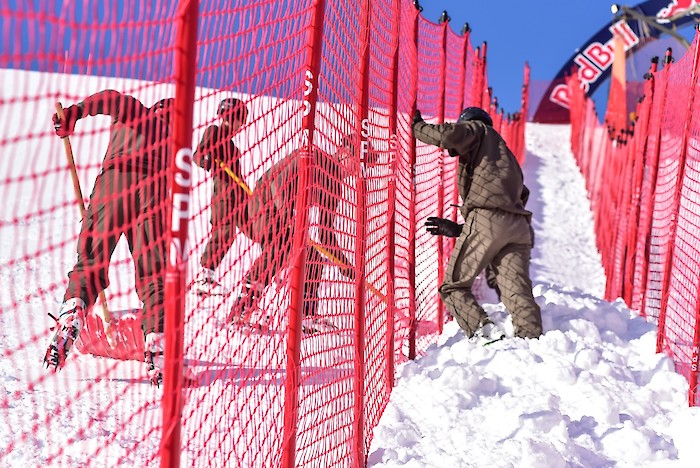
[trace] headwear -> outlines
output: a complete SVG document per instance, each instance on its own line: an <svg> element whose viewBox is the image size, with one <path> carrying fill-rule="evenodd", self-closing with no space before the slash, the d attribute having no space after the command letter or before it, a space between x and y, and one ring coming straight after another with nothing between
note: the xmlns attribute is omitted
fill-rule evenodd
<svg viewBox="0 0 700 468"><path fill-rule="evenodd" d="M151 108L151 109L155 111L160 110L172 110L173 106L174 106L175 100L174 98L165 98L156 102Z"/></svg>
<svg viewBox="0 0 700 468"><path fill-rule="evenodd" d="M245 104L241 100L234 98L225 98L220 102L217 113L218 115L223 116L221 115L231 116L236 119L245 122L247 118L248 110Z"/></svg>
<svg viewBox="0 0 700 468"><path fill-rule="evenodd" d="M459 117L458 122L461 122L473 120L477 120L482 122L489 126L493 126L493 122L491 118L488 113L484 110L478 107L466 107L462 112Z"/></svg>

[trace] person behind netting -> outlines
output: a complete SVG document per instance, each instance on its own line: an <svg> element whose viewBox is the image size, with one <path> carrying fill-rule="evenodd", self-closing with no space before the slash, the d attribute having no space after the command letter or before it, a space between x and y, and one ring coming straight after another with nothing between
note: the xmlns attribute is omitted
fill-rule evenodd
<svg viewBox="0 0 700 468"><path fill-rule="evenodd" d="M298 176L297 169L298 161L304 152L300 150L295 150L265 172L258 181L247 203L248 222L241 229L251 239L260 244L261 253L245 275L243 290L231 309L231 317L234 324L245 324L250 319L250 312L256 309L265 290L280 271L290 266L290 254L293 248L293 235ZM309 206L317 206L319 215L317 227L318 241L315 247L308 242L306 248L306 271L303 294L303 317L313 318L316 314L319 288L324 264L331 262L339 267L342 274L350 280L355 279L354 267L338 243L335 233L335 224L338 206L343 198L343 180L352 173L353 143L347 137L333 154L315 147L308 161L310 165L310 192Z"/></svg>
<svg viewBox="0 0 700 468"><path fill-rule="evenodd" d="M448 219L437 217L428 217L425 224L427 230L431 235L444 236L458 238L462 232L463 224L459 224ZM501 301L501 292L498 286L496 270L490 263L485 269L484 273L487 285L496 292L499 301ZM530 191L524 184L521 196L521 200L524 208L526 206L529 196ZM534 235L534 231L530 222L529 226L532 239L532 247L534 247L535 240Z"/></svg>
<svg viewBox="0 0 700 468"><path fill-rule="evenodd" d="M534 299L529 271L532 236L530 229L531 213L523 207L523 176L521 167L501 136L493 127L492 119L486 111L477 107L469 107L463 110L457 122L436 125L425 123L418 109L413 116L413 131L416 138L425 143L447 149L450 156L459 158L457 181L458 189L463 202L460 211L465 221L451 255L439 293L448 310L469 337L483 335L489 338L502 334L491 322L487 314L474 298L471 288L478 274L490 264L494 269L503 304L511 314L515 337L536 338L542 334L541 310Z"/></svg>
<svg viewBox="0 0 700 468"><path fill-rule="evenodd" d="M217 113L221 122L221 126L211 125L206 129L193 157L194 162L212 174L213 186L211 201L211 231L210 236L200 260L201 269L193 284L197 294L214 295L222 295L226 292L218 280L216 270L234 241L236 228L245 222L245 205L247 196L241 184L237 183L235 178L240 179L240 152L232 140L247 120L248 110L243 102L235 98L226 98L221 101Z"/></svg>
<svg viewBox="0 0 700 468"><path fill-rule="evenodd" d="M166 256L166 216L168 200L167 174L170 162L170 121L175 102L172 98L162 99L149 108L133 97L113 90L104 90L64 109L62 117L55 113L52 118L56 134L63 139L73 133L78 120L88 116L107 115L111 117L110 138L101 170L96 179L83 220L77 244L77 261L68 276L69 280L55 329L44 358L45 365L59 369L64 365L70 349L82 330L87 311L96 301L97 296L109 285L108 271L110 260L121 234L125 236L134 261L136 293L143 304L142 326L146 345L145 360L149 377L156 386L162 382L164 339L164 279Z"/></svg>

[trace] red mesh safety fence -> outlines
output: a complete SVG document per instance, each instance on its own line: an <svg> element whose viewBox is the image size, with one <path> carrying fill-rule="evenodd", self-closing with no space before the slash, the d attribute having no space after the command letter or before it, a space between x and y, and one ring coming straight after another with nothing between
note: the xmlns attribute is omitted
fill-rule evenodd
<svg viewBox="0 0 700 468"><path fill-rule="evenodd" d="M697 252L700 247L700 207L699 202L697 136L700 129L700 101L694 97L698 79L698 44L697 39L681 58L673 66L667 86L668 97L661 139L654 212L666 210L671 212L672 225L663 270L665 274L662 284L661 305L659 311L659 346L673 357L679 372L690 377L690 401L695 403L697 398L697 354L699 329L698 320L698 292L700 288L700 257ZM667 206L663 196L664 188L674 186L672 203ZM685 104L681 107L668 105L671 101ZM675 171L675 181L671 184L670 176ZM660 185L665 187L659 191Z"/></svg>
<svg viewBox="0 0 700 468"><path fill-rule="evenodd" d="M5 202L0 210L0 275L4 285L0 308L2 355L1 437L0 465L64 466L133 464L143 466L156 466L161 458L157 449L162 431L162 416L158 408L161 395L150 386L143 363L95 357L74 352L64 369L57 373L43 367L51 328L64 300L78 295L85 302L97 302L86 324L92 332L81 337L83 345L96 352L136 354L143 361L143 333L132 309L140 311L143 294L144 309L162 316L158 297L151 293L163 276L165 232L162 223L167 191L160 126L145 107L173 94L172 61L175 5L153 2L148 9L135 2L123 9L95 3L81 9L63 8L55 3L4 2L0 9L0 75L0 120L4 129L1 139L0 192ZM139 97L143 105L123 101L118 109L136 126L153 125L151 165L143 163L143 152L134 152L134 160L121 160L118 150L105 157L110 138L110 116L117 108L86 108L69 141L71 152L55 134L51 120L59 101L73 118L78 115L69 106L107 87ZM113 348L103 332L103 309L96 288L106 286L105 300L116 332ZM121 52L142 41L151 45L147 54ZM76 266L76 250L93 252ZM72 156L79 195L75 190L68 156ZM141 177L124 171L125 165L132 164ZM87 205L88 212L81 223L81 206ZM99 233L100 242L90 242L90 236ZM91 104L116 103L101 99ZM87 235L78 239L82 228Z"/></svg>
<svg viewBox="0 0 700 468"><path fill-rule="evenodd" d="M396 94L397 110L397 143L400 150L396 152L395 167L395 202L394 225L395 252L394 265L394 297L395 311L394 316L397 363L414 358L417 352L415 344L416 283L415 276L416 267L415 258L416 240L414 234L417 224L414 207L416 198L413 179L413 172L416 156L413 134L410 128L413 113L416 107L417 76L415 72L418 50L416 44L417 27L421 17L414 7L405 2L400 3L399 24L400 37L397 63L400 71L396 83L396 88L405 92Z"/></svg>
<svg viewBox="0 0 700 468"><path fill-rule="evenodd" d="M436 148L414 142L411 124L417 108L430 123L456 121L463 107L475 105L489 109L505 139L523 162L525 99L519 111L508 116L493 102L486 77L485 46L477 53L467 35L425 20L411 2L395 0L333 1L155 1L20 3L12 0L0 6L0 122L6 130L0 140L0 192L6 201L0 209L0 276L7 287L0 301L1 394L0 407L0 465L97 466L364 466L373 431L389 399L398 364L421 355L440 333L445 317L436 291L455 240L432 237L423 226L428 215L458 220L457 161ZM69 310L85 322L67 357L53 317ZM75 335L65 314L58 325ZM65 106L53 129L57 101ZM528 96L528 68L522 96Z"/></svg>
<svg viewBox="0 0 700 468"><path fill-rule="evenodd" d="M416 41L418 49L416 69L417 75L417 107L421 112L425 120L431 123L444 123L444 106L445 86L444 79L446 66L444 49L445 31L447 24L438 24L427 21L419 21ZM415 252L416 272L415 276L416 302L416 320L418 332L417 347L422 350L437 331L438 317L441 312L441 303L435 292L439 285L440 267L444 253L440 239L431 235L424 229L417 228L415 232ZM441 183L443 176L443 162L442 151L436 147L417 142L416 149L415 175L414 179L416 195L415 204L415 225L420 228L429 216L444 217L444 190ZM425 69L435 70L437 73L425 74L417 71ZM439 267L434 269L425 269L430 263Z"/></svg>
<svg viewBox="0 0 700 468"><path fill-rule="evenodd" d="M522 91L521 108L516 112L507 114L501 121L501 125L499 131L507 143L522 166L525 162L525 128L529 106L530 80L530 69L527 62L524 67L524 71Z"/></svg>
<svg viewBox="0 0 700 468"><path fill-rule="evenodd" d="M473 61L474 51L469 40L468 32L463 35L457 35L448 27L445 31L445 60L444 121L456 121L467 102L471 102L467 93L472 87L472 78L467 76L466 64ZM456 158L442 158L443 211L442 217L447 218L453 221L463 223L458 210L460 202L457 185L450 182L455 180L457 176L458 162ZM447 263L455 243L455 238L441 237L442 245L443 265ZM444 271L439 271L440 279L444 275Z"/></svg>
<svg viewBox="0 0 700 468"><path fill-rule="evenodd" d="M637 149L636 159L640 160L643 172L641 183L639 187L639 205L636 240L631 246L634 253L634 265L632 283L632 295L630 306L639 311L645 294L647 273L647 254L648 236L650 232L651 216L653 205L653 191L655 186L658 160L659 134L661 126L660 114L665 98L665 74L651 75L645 83L645 96L649 97L643 100L640 115L640 121L646 124L638 126L640 132L647 135L646 139L637 138L633 140L640 140ZM651 66L656 69L656 62Z"/></svg>
<svg viewBox="0 0 700 468"><path fill-rule="evenodd" d="M645 97L637 106L635 119L627 130L605 129L598 121L590 101L582 96L576 78L570 78L572 129L572 149L585 176L594 212L597 240L607 275L606 298L612 300L621 297L632 307L658 324L657 352L665 352L674 360L677 370L689 380L689 404L697 405L697 366L700 332L698 316L698 296L700 292L700 238L697 233L700 226L698 147L700 104L695 91L698 81L698 34L683 57L673 62L671 49L667 51L663 69L658 71L656 62L652 63L645 85ZM611 137L599 138L606 130Z"/></svg>
<svg viewBox="0 0 700 468"><path fill-rule="evenodd" d="M314 15L313 2L232 2L223 11L221 2L201 1L198 40L197 92L194 101L195 117L193 179L185 337L185 354L205 391L191 391L183 409L182 446L188 448L182 461L196 466L207 460L217 466L280 466L283 448L285 394L283 388L287 357L285 329L290 302L290 273L293 258L301 254L308 263L305 286L309 296L302 307L316 307L325 316L337 311L342 298L333 297L319 305L319 298L327 288L322 275L331 275L348 297L348 282L338 275L339 268L314 249L295 251L292 233L297 200L300 159L306 156L318 163L307 179L312 225L331 229L355 224L349 218L353 206L345 204L340 211L341 196L351 190L332 159L341 143L341 130L348 134L348 120L341 120L336 131L326 128L319 132L319 146L311 155L305 154L300 132L304 107L301 98L307 91L309 25ZM348 371L340 363L338 372L325 373L316 363L327 350L319 349L317 354L306 352L303 378L319 383L301 387L313 392L299 396L300 420L307 427L309 401L330 387L342 395L347 394ZM347 237L333 235L326 254L342 260L352 248ZM234 133L227 125L237 116L243 121L240 133ZM319 204L320 186L330 186L327 204ZM342 347L328 362L331 369L346 355ZM220 107L230 98L241 100L238 109ZM319 239L310 226L304 239ZM328 447L328 441L318 438L319 447ZM338 430L335 420L328 424ZM305 437L300 446L310 443Z"/></svg>

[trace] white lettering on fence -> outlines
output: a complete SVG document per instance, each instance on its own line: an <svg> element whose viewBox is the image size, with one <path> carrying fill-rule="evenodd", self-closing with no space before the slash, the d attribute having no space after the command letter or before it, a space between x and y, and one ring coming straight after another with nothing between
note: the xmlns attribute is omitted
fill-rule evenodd
<svg viewBox="0 0 700 468"><path fill-rule="evenodd" d="M175 160L176 167L182 172L176 172L174 179L175 184L182 188L189 190L191 186L192 162L192 150L189 148L182 148L177 152Z"/></svg>
<svg viewBox="0 0 700 468"><path fill-rule="evenodd" d="M178 170L174 176L174 186L172 192L172 213L171 222L172 240L170 245L168 258L171 266L181 269L185 268L188 255L187 239L186 235L184 244L179 237L182 230L182 221L188 219L189 215L190 195L189 191L192 181L191 177L192 169L192 150L189 148L182 148L176 153L175 160L175 165Z"/></svg>
<svg viewBox="0 0 700 468"><path fill-rule="evenodd" d="M308 98L311 94L313 90L313 79L314 75L310 70L306 70L305 88L303 105L304 107L303 116L305 117L310 114L311 107L311 103Z"/></svg>

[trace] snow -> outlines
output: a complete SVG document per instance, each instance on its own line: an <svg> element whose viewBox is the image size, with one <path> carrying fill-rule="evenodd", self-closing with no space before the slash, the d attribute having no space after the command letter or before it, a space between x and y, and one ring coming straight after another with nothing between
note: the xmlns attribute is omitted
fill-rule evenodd
<svg viewBox="0 0 700 468"><path fill-rule="evenodd" d="M536 299L541 307L545 334L538 340L507 339L486 347L468 341L453 321L448 323L443 334L421 359L401 365L390 401L374 433L368 456L369 467L634 467L697 466L700 454L696 431L700 424L700 411L687 405L687 381L674 372L670 359L655 353L656 329L619 301L610 303L602 300L606 280L595 244L592 221L583 180L569 150L569 126L527 124L526 182L532 191L529 202L536 234L531 269ZM21 175L25 171L54 169L62 164L60 142L48 127L26 139L26 130L37 115L51 115L51 102L36 102L31 116L16 111L21 103L12 100L10 71L2 71L0 122L7 129L4 154L47 154L44 162L0 160L0 179L12 181L12 187L1 190L9 202L0 207L0 281L11 288L0 300L0 405L0 466L84 466L90 462L100 466L158 466L155 456L160 438L158 391L145 384L142 364L74 355L61 373L48 372L40 366L50 322L45 311L57 312L65 273L70 269L78 226L75 204L9 225L18 213L31 214L41 200L51 198L52 190L71 187L67 175L61 172L51 182L55 187L32 192ZM251 427L236 425L247 398L265 399L272 413L279 414L284 363L279 355L264 354L270 350L285 349L282 335L272 335L252 344L221 335L214 344L219 355L242 355L242 345L270 361L264 385L239 385L245 368L217 357L203 364L210 386L187 393L183 434L205 434L192 437L182 455L183 466L257 466L247 462L239 444ZM17 92L50 93L52 80L28 74L16 79ZM512 336L511 318L491 293L483 305L493 320ZM79 81L70 96L81 96L107 86L103 83ZM97 149L93 165L81 175L88 188L99 167ZM269 437L246 435L264 450L273 450ZM129 254L122 247L115 255L124 260L114 268L129 270ZM197 333L215 330L219 323L193 323ZM203 451L205 435L216 441L217 453ZM58 250L46 250L39 242L48 235ZM214 412L222 398L234 403L223 412ZM134 306L134 296L118 299L123 307ZM279 431L279 419L262 428L267 431ZM215 417L201 419L193 416L193 410ZM8 313L15 302L21 307ZM194 336L193 347L202 347Z"/></svg>
<svg viewBox="0 0 700 468"><path fill-rule="evenodd" d="M700 459L700 445L695 434L700 423L700 409L687 407L688 382L674 371L670 359L655 352L656 328L621 303L601 300L606 280L595 245L591 213L586 198L585 186L569 148L569 126L527 124L527 153L524 169L526 182L531 189L529 207L532 211L537 243L532 254L531 272L536 300L542 309L544 335L538 340L508 339L485 347L468 341L453 321L447 324L441 338L421 359L403 365L389 404L378 425L370 450L368 467L380 467L636 467L697 466ZM512 333L510 319L501 304L486 304L486 310L495 321Z"/></svg>

